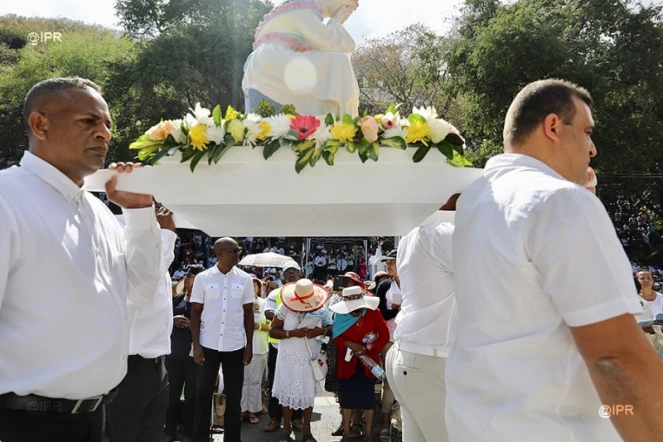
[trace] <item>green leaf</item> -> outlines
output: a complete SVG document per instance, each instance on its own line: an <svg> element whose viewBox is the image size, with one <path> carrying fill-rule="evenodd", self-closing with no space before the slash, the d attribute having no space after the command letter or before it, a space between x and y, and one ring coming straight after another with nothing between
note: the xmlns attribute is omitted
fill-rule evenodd
<svg viewBox="0 0 663 442"><path fill-rule="evenodd" d="M463 156L454 151L453 159L449 160L447 160L447 164L448 164L455 167L472 167L473 165L472 163Z"/></svg>
<svg viewBox="0 0 663 442"><path fill-rule="evenodd" d="M425 118L422 116L418 114L411 114L408 118L408 122L411 124L413 124L417 122L423 123L426 122Z"/></svg>
<svg viewBox="0 0 663 442"><path fill-rule="evenodd" d="M365 155L368 151L371 145L371 143L367 140L365 138L361 138L357 144L356 142L356 145L360 155Z"/></svg>
<svg viewBox="0 0 663 442"><path fill-rule="evenodd" d="M390 138L386 138L381 140L381 145L386 146L398 148L403 150L407 149L407 145L404 139L400 137L394 137Z"/></svg>
<svg viewBox="0 0 663 442"><path fill-rule="evenodd" d="M430 146L422 146L417 149L417 150L414 155L413 158L414 163L418 163L423 160L431 148Z"/></svg>
<svg viewBox="0 0 663 442"><path fill-rule="evenodd" d="M227 146L233 146L237 144L236 140L234 138L230 133L226 133L224 139L223 144Z"/></svg>
<svg viewBox="0 0 663 442"><path fill-rule="evenodd" d="M461 147L465 144L463 139L457 134L453 133L449 133L446 137L444 141L445 141L455 146L461 146Z"/></svg>
<svg viewBox="0 0 663 442"><path fill-rule="evenodd" d="M214 145L213 143L209 143L207 152L208 154L208 164L211 165L212 163L213 158L214 154L221 146L222 145ZM214 147L210 148L209 149L209 145L211 145Z"/></svg>
<svg viewBox="0 0 663 442"><path fill-rule="evenodd" d="M215 125L220 126L222 121L221 116L221 109L220 105L217 105L213 110L212 114L213 120Z"/></svg>
<svg viewBox="0 0 663 442"><path fill-rule="evenodd" d="M313 155L311 157L309 161L309 165L312 167L315 166L315 165L320 158L322 153L322 149L314 149Z"/></svg>
<svg viewBox="0 0 663 442"><path fill-rule="evenodd" d="M141 162L145 162L158 150L158 146L153 146L149 147L143 148L138 152L138 157Z"/></svg>
<svg viewBox="0 0 663 442"><path fill-rule="evenodd" d="M281 146L281 142L277 139L273 140L265 145L263 149L263 156L266 160L272 156Z"/></svg>
<svg viewBox="0 0 663 442"><path fill-rule="evenodd" d="M378 161L379 155L379 147L380 147L378 143L372 143L368 151L368 157L374 161Z"/></svg>
<svg viewBox="0 0 663 442"><path fill-rule="evenodd" d="M442 141L441 143L437 145L438 150L449 159L453 158L454 149L452 145L446 141Z"/></svg>
<svg viewBox="0 0 663 442"><path fill-rule="evenodd" d="M162 158L166 156L170 150L170 148L164 148L166 149L159 150L150 160L149 164L152 165L158 164L158 161Z"/></svg>
<svg viewBox="0 0 663 442"><path fill-rule="evenodd" d="M359 152L359 156L362 163L365 163L368 159L368 154L366 151L365 153Z"/></svg>
<svg viewBox="0 0 663 442"><path fill-rule="evenodd" d="M336 140L330 139L325 142L324 147L325 150L330 150L335 149L334 152L335 154L342 142Z"/></svg>
<svg viewBox="0 0 663 442"><path fill-rule="evenodd" d="M130 144L129 148L132 150L138 150L154 146L159 146L163 144L163 141L157 141L149 140L149 137L148 139L140 140L140 139L135 141Z"/></svg>
<svg viewBox="0 0 663 442"><path fill-rule="evenodd" d="M335 152L329 151L323 151L322 154L322 156L325 161L328 165L333 166L334 164L334 162Z"/></svg>
<svg viewBox="0 0 663 442"><path fill-rule="evenodd" d="M198 163L205 153L205 151L198 151L193 157L190 163L190 169L193 173Z"/></svg>
<svg viewBox="0 0 663 442"><path fill-rule="evenodd" d="M385 114L388 113L396 114L398 111L397 107L392 103L390 103L385 113Z"/></svg>
<svg viewBox="0 0 663 442"><path fill-rule="evenodd" d="M356 152L357 148L357 147L353 142L349 141L346 144L346 149L349 153L353 153Z"/></svg>
<svg viewBox="0 0 663 442"><path fill-rule="evenodd" d="M299 141L299 136L297 131L291 129L285 134L283 138L287 140L294 141Z"/></svg>
<svg viewBox="0 0 663 442"><path fill-rule="evenodd" d="M368 109L365 109L365 110L362 117L366 117L368 114Z"/></svg>
<svg viewBox="0 0 663 442"><path fill-rule="evenodd" d="M327 126L331 126L335 123L335 119L333 115L330 113L328 113L325 118L325 123Z"/></svg>
<svg viewBox="0 0 663 442"><path fill-rule="evenodd" d="M308 163L314 152L314 148L311 148L307 151L306 151L300 155L295 165L295 169L298 174L303 170Z"/></svg>
<svg viewBox="0 0 663 442"><path fill-rule="evenodd" d="M303 142L296 145L293 149L298 154L308 150L312 148L315 144L316 143L312 140L308 140Z"/></svg>
<svg viewBox="0 0 663 442"><path fill-rule="evenodd" d="M198 151L190 147L188 147L182 152L182 156L181 163L183 163L191 159Z"/></svg>
<svg viewBox="0 0 663 442"><path fill-rule="evenodd" d="M219 145L215 151L213 158L214 163L216 164L225 153L232 147L234 147L231 145Z"/></svg>
<svg viewBox="0 0 663 442"><path fill-rule="evenodd" d="M346 124L354 124L354 120L349 114L345 114L342 119L342 122Z"/></svg>

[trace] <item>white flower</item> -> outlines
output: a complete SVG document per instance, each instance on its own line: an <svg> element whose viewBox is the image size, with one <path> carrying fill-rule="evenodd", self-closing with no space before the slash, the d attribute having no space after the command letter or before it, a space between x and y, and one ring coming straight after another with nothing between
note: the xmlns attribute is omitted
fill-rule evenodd
<svg viewBox="0 0 663 442"><path fill-rule="evenodd" d="M272 130L271 135L272 138L281 138L285 136L290 130L290 126L291 122L290 118L284 115L278 115L267 118L266 120L270 125Z"/></svg>
<svg viewBox="0 0 663 442"><path fill-rule="evenodd" d="M206 130L205 135L208 140L217 144L221 144L225 136L225 132L223 126L217 126L214 124L208 126Z"/></svg>
<svg viewBox="0 0 663 442"><path fill-rule="evenodd" d="M203 124L208 126L212 126L214 124L213 119L211 116L211 111L206 108L201 108L200 103L196 103L195 109L193 111L194 115L191 115L191 113L187 113L185 117L185 122L189 127L193 127L199 124Z"/></svg>
<svg viewBox="0 0 663 442"><path fill-rule="evenodd" d="M396 126L392 128L384 131L383 137L386 138L400 137L404 139L407 137L407 133L404 127L402 126Z"/></svg>
<svg viewBox="0 0 663 442"><path fill-rule="evenodd" d="M425 118L426 121L430 123L433 119L436 119L438 115L435 108L430 106L426 108L422 107L418 109L418 108L414 107L413 110L413 114L417 114L420 115Z"/></svg>
<svg viewBox="0 0 663 442"><path fill-rule="evenodd" d="M316 144L316 148L322 148L325 142L332 138L332 135L330 131L330 127L324 123L324 117L319 117L321 123L313 134L309 139L314 139Z"/></svg>
<svg viewBox="0 0 663 442"><path fill-rule="evenodd" d="M382 127L386 130L400 125L400 115L397 111L395 115L391 112L389 112L383 116L381 120Z"/></svg>
<svg viewBox="0 0 663 442"><path fill-rule="evenodd" d="M452 125L446 121L442 119L432 119L427 121L431 130L431 141L435 144L437 144L444 140L451 130Z"/></svg>
<svg viewBox="0 0 663 442"><path fill-rule="evenodd" d="M246 116L248 117L244 121L244 125L247 130L244 140L244 146L254 146L257 142L257 136L262 132L262 128L260 126L261 117L256 114L252 113Z"/></svg>
<svg viewBox="0 0 663 442"><path fill-rule="evenodd" d="M174 130L170 134L174 139L177 143L182 144L186 143L186 137L182 130L182 121L183 120L179 119L177 120L173 120L173 122L176 126Z"/></svg>

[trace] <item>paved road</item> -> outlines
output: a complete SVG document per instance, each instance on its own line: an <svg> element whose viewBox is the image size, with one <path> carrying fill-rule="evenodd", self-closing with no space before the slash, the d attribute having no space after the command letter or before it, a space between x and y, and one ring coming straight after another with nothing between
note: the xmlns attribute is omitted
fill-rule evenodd
<svg viewBox="0 0 663 442"><path fill-rule="evenodd" d="M339 426L341 422L341 417L338 411L338 407L333 396L328 397L318 397L316 399L312 421L312 433L319 442L338 442L343 438L331 436L331 432L335 431ZM280 433L276 431L272 433L266 433L262 431L269 420L268 416L261 416L259 424L251 425L245 422L242 428L242 438L244 442L277 442L279 438ZM214 435L214 441L219 442L224 440L222 435ZM379 431L377 428L374 432L374 441L379 441ZM300 442L301 438L301 433L294 433L295 439Z"/></svg>

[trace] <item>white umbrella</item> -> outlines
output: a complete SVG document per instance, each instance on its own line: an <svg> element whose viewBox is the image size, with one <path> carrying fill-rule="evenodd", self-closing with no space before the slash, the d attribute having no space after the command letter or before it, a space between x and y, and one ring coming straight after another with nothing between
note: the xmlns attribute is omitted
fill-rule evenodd
<svg viewBox="0 0 663 442"><path fill-rule="evenodd" d="M271 252L266 252L268 253L263 253L248 255L242 259L238 264L242 266L263 267L282 267L289 262L294 261L291 257Z"/></svg>

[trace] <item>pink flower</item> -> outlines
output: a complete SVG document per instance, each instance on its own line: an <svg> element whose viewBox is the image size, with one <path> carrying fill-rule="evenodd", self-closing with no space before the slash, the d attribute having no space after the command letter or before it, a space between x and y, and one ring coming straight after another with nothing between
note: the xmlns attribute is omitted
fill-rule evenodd
<svg viewBox="0 0 663 442"><path fill-rule="evenodd" d="M312 116L298 116L291 120L290 128L298 133L298 137L301 142L314 134L317 129L320 125L320 121L316 117Z"/></svg>
<svg viewBox="0 0 663 442"><path fill-rule="evenodd" d="M365 139L371 143L377 142L379 127L375 119L371 116L366 116L359 120L357 124L361 129Z"/></svg>

